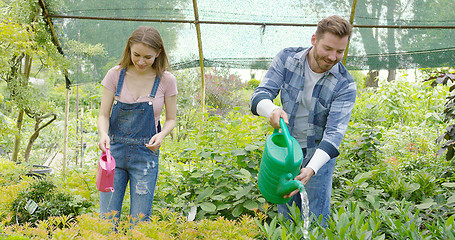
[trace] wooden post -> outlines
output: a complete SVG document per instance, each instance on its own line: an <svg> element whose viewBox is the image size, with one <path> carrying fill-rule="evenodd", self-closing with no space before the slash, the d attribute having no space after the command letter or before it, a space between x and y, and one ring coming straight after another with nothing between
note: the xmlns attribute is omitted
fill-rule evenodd
<svg viewBox="0 0 455 240"><path fill-rule="evenodd" d="M205 88L204 69L204 61L202 46L201 34L199 20L198 9L197 4L197 0L193 0L193 6L195 19L194 23L196 27L199 51L199 59L201 71L201 107L204 112L205 110Z"/></svg>
<svg viewBox="0 0 455 240"><path fill-rule="evenodd" d="M80 167L83 167L84 148L83 143L83 128L84 112L84 107L81 108L80 126L80 153L81 151Z"/></svg>
<svg viewBox="0 0 455 240"><path fill-rule="evenodd" d="M76 139L78 138L79 130L79 123L78 125L79 119L79 86L77 83L76 88ZM79 154L77 146L76 148L76 153L75 164L77 165L79 164L78 160Z"/></svg>
<svg viewBox="0 0 455 240"><path fill-rule="evenodd" d="M355 13L356 10L357 0L353 0L353 5L351 9L350 21L351 25L353 25ZM346 67L347 57L349 48L350 38L349 40L345 50L342 62L344 66L345 65Z"/></svg>
<svg viewBox="0 0 455 240"><path fill-rule="evenodd" d="M69 96L70 90L69 88L65 88L65 113L64 132L63 152L62 172L63 179L65 179L66 175L67 158L67 154L68 136L68 125L69 105Z"/></svg>

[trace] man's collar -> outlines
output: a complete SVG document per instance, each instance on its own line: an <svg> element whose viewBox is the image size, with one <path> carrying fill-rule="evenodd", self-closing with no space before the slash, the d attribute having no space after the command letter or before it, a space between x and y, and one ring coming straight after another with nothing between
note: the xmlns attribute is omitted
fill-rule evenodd
<svg viewBox="0 0 455 240"><path fill-rule="evenodd" d="M309 52L312 48L312 47L313 46L309 47L300 52L299 52L294 55L294 58L298 59L300 63L304 64L307 56Z"/></svg>

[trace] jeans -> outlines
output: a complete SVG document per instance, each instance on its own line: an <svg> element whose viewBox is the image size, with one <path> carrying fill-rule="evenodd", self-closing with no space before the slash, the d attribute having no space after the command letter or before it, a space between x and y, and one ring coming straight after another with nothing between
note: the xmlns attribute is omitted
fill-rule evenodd
<svg viewBox="0 0 455 240"><path fill-rule="evenodd" d="M309 204L310 216L312 215L318 219L321 214L323 217L321 224L322 226L326 226L326 224L330 217L331 198L332 188L332 178L334 170L336 160L337 159L333 158L320 168L317 174L312 177L309 182L304 186L308 196ZM287 204L278 204L278 212L284 215L285 218L291 220L290 212L287 205L292 206L293 201L300 209L302 207L300 194L295 194Z"/></svg>
<svg viewBox="0 0 455 240"><path fill-rule="evenodd" d="M128 144L117 142L111 142L111 152L116 162L116 166L114 178L114 192L100 192L100 212L102 217L115 218L120 218L123 200L128 182L130 183L130 215L136 219L143 221L149 220L152 211L153 197L158 175L158 151L152 151L141 144ZM116 215L109 215L114 211Z"/></svg>

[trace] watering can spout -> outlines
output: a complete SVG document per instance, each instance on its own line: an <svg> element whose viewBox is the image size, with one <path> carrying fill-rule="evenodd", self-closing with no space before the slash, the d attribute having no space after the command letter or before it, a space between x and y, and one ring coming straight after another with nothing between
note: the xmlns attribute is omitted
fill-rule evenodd
<svg viewBox="0 0 455 240"><path fill-rule="evenodd" d="M289 174L285 175L285 179L283 179L281 180L277 189L277 194L284 196L287 195L293 191L297 189L300 191L304 190L304 186L302 182L298 180L292 180L293 175L291 173L287 173Z"/></svg>

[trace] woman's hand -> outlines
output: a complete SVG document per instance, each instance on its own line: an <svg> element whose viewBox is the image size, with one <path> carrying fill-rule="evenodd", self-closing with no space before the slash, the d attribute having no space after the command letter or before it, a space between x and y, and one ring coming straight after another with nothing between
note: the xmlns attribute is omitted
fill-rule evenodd
<svg viewBox="0 0 455 240"><path fill-rule="evenodd" d="M163 132L156 134L150 139L149 143L145 145L148 148L153 151L155 151L159 150L160 147L165 136L161 133Z"/></svg>
<svg viewBox="0 0 455 240"><path fill-rule="evenodd" d="M103 151L104 153L108 147L109 149L110 147L110 139L108 135L103 134L103 135L100 136L99 145L99 149Z"/></svg>

